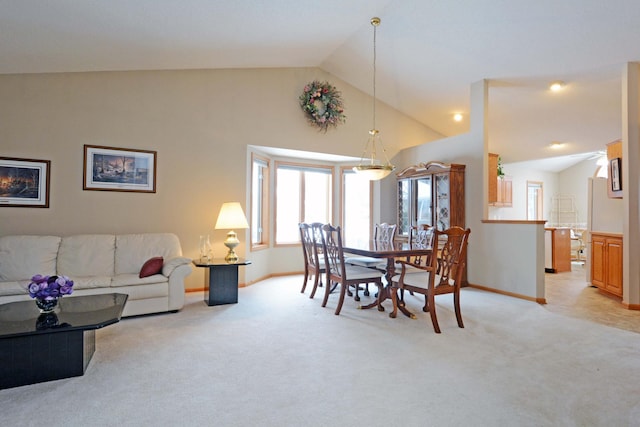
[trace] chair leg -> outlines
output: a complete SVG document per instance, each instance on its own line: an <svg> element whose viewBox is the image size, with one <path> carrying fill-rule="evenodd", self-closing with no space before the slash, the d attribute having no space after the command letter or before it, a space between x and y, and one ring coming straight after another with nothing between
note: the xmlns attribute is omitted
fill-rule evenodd
<svg viewBox="0 0 640 427"><path fill-rule="evenodd" d="M348 286L343 283L340 284L341 288L340 295L337 307L336 308L335 315L339 315L344 301L346 291L347 291Z"/></svg>
<svg viewBox="0 0 640 427"><path fill-rule="evenodd" d="M369 283L366 283L366 287L364 293L365 296L370 296L369 287Z"/></svg>
<svg viewBox="0 0 640 427"><path fill-rule="evenodd" d="M429 311L434 330L437 333L441 333L438 322L436 314L436 311L434 295L431 291L428 294L428 303Z"/></svg>
<svg viewBox="0 0 640 427"><path fill-rule="evenodd" d="M355 295L354 300L358 302L360 301L359 292L360 286L359 284L355 284Z"/></svg>
<svg viewBox="0 0 640 427"><path fill-rule="evenodd" d="M383 283L381 282L383 281L380 281L376 283L378 290L377 294L380 295L383 293L381 292L385 292ZM385 311L384 306L382 306L381 302L381 298L379 298L377 299L378 303L377 307L378 311L383 312Z"/></svg>
<svg viewBox="0 0 640 427"><path fill-rule="evenodd" d="M317 272L314 275L314 285L312 291L310 295L310 298L313 299L315 295L317 289L319 285L320 283L321 285L321 274Z"/></svg>
<svg viewBox="0 0 640 427"><path fill-rule="evenodd" d="M397 318L398 304L397 288L392 287L390 291L391 295L390 294L392 301L393 307L392 311L389 315L389 317L393 318ZM404 289L400 289L401 294L403 290Z"/></svg>
<svg viewBox="0 0 640 427"><path fill-rule="evenodd" d="M301 293L304 293L305 290L307 285L307 282L309 278L309 272L307 268L305 268L303 284L301 291Z"/></svg>
<svg viewBox="0 0 640 427"><path fill-rule="evenodd" d="M322 307L326 307L327 301L328 303L328 298L331 291L331 281L329 280L327 280L327 284L325 288L325 293L324 298L322 303Z"/></svg>
<svg viewBox="0 0 640 427"><path fill-rule="evenodd" d="M460 292L458 291L459 292L454 292L454 307L458 325L460 328L464 328L464 325L462 319L460 305Z"/></svg>

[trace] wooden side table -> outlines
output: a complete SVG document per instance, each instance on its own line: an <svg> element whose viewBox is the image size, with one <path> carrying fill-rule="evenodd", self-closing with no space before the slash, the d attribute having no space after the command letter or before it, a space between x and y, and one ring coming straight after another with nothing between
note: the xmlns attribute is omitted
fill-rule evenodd
<svg viewBox="0 0 640 427"><path fill-rule="evenodd" d="M251 264L251 261L240 259L234 263L229 263L223 259L213 259L208 262L204 263L197 261L193 261L194 265L198 267L206 268L205 277L205 290L204 301L210 306L229 304L234 304L238 302L238 266Z"/></svg>

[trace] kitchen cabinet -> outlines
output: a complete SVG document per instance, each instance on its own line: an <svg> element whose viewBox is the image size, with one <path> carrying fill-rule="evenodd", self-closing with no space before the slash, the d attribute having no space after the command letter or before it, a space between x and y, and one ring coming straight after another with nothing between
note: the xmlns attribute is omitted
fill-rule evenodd
<svg viewBox="0 0 640 427"><path fill-rule="evenodd" d="M489 153L488 172L488 189L489 187L488 201L489 205L499 207L512 207L512 177L504 175L503 177L498 177L497 169L499 154Z"/></svg>
<svg viewBox="0 0 640 427"><path fill-rule="evenodd" d="M623 248L622 234L591 232L591 284L601 290L622 298Z"/></svg>
<svg viewBox="0 0 640 427"><path fill-rule="evenodd" d="M545 228L545 272L556 273L571 271L571 249L570 228Z"/></svg>

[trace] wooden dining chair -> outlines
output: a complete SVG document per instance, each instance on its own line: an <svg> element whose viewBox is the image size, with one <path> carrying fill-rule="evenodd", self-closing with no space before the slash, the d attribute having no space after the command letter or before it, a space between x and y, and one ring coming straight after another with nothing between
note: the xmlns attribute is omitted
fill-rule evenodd
<svg viewBox="0 0 640 427"><path fill-rule="evenodd" d="M324 256L326 268L326 279L325 294L322 306L326 306L333 283L340 285L340 294L338 304L334 314L339 315L344 301L344 298L350 286L358 287L361 283L376 283L380 293L383 288L382 276L383 278L383 273L377 270L365 267L346 264L344 254L340 226L335 227L327 224L322 227L322 237ZM378 310L383 311L382 305L378 305Z"/></svg>
<svg viewBox="0 0 640 427"><path fill-rule="evenodd" d="M425 304L423 308L423 312L429 312L435 332L441 333L436 314L435 295L453 293L454 306L458 327L464 328L460 305L460 288L463 272L466 266L466 253L470 229L464 229L460 227L453 227L444 231L435 230L433 236L434 247L432 256L423 257L420 264L404 261L399 261L402 267L401 273L392 277L392 290L391 295L394 307L390 317L396 317L398 307L405 315L415 318L413 314L409 312L403 302L398 300L397 290L408 290L425 295Z"/></svg>
<svg viewBox="0 0 640 427"><path fill-rule="evenodd" d="M409 240L412 245L416 245L428 247L433 247L434 243L434 235L435 227L423 224L418 227L411 227L409 234ZM419 255L412 257L414 258L408 257L404 260L410 264L405 264L406 271L421 271L415 267L411 266L411 264L425 265L429 265L432 254L427 255ZM396 260L395 265L396 270L402 270L402 264ZM400 292L400 300L404 302L404 288ZM408 292L413 296L413 290Z"/></svg>
<svg viewBox="0 0 640 427"><path fill-rule="evenodd" d="M310 298L314 297L318 286L322 286L322 275L325 271L325 263L324 256L319 254L322 252L321 229L323 224L319 223L307 224L309 223L300 223L299 226L305 264L304 269L304 279L301 293L304 293L309 279L313 276L314 282Z"/></svg>

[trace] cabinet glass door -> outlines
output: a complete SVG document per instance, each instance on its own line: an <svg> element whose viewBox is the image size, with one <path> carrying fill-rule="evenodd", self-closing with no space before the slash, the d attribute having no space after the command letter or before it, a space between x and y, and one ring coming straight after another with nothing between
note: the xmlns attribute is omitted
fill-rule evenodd
<svg viewBox="0 0 640 427"><path fill-rule="evenodd" d="M437 230L445 230L450 228L450 191L449 174L435 174L436 205L435 207L436 223Z"/></svg>
<svg viewBox="0 0 640 427"><path fill-rule="evenodd" d="M405 236L408 236L411 225L411 185L410 186L411 180L406 179L398 181L398 227L397 234Z"/></svg>
<svg viewBox="0 0 640 427"><path fill-rule="evenodd" d="M432 176L422 178L415 180L417 188L415 225L419 227L423 224L433 225L433 200L432 196L433 192L432 185Z"/></svg>

